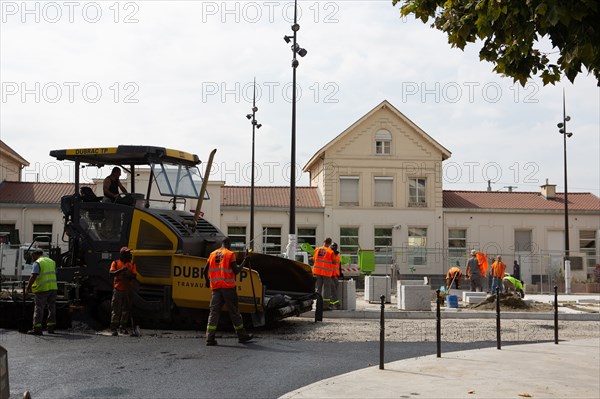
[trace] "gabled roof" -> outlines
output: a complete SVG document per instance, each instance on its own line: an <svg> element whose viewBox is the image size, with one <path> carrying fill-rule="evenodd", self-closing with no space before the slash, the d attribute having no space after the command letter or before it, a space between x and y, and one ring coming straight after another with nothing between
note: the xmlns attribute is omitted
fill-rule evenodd
<svg viewBox="0 0 600 399"><path fill-rule="evenodd" d="M60 199L65 195L70 195L74 193L74 183L18 182L3 181L0 185L0 203L9 204L21 204L25 205L40 204L60 204ZM89 184L82 184L81 187L88 186L93 189L95 185Z"/></svg>
<svg viewBox="0 0 600 399"><path fill-rule="evenodd" d="M407 123L410 126L426 140L442 153L442 160L446 160L451 156L451 152L430 136L402 113L389 102L386 100L383 101L362 117L338 135L316 152L306 164L303 169L304 172L307 172L315 161L321 157L324 152L325 152L341 139L344 136L365 120L367 119L379 110L383 108L388 108L401 119Z"/></svg>
<svg viewBox="0 0 600 399"><path fill-rule="evenodd" d="M22 157L15 151L9 146L1 140L0 141L0 153L2 153L6 155L22 165L26 166L30 166L29 162Z"/></svg>
<svg viewBox="0 0 600 399"><path fill-rule="evenodd" d="M289 187L254 187L255 208L256 207L289 208L290 191ZM250 195L251 187L245 186L221 186L221 206L229 206L250 207ZM318 193L318 188L314 187L296 187L296 208L324 208Z"/></svg>
<svg viewBox="0 0 600 399"><path fill-rule="evenodd" d="M451 191L443 190L443 209L456 208L485 209L536 210L564 210L564 193L557 193L555 199L547 199L538 192L498 192L476 191ZM568 206L570 210L576 210L595 211L600 213L600 198L590 193L569 193L568 198L569 202Z"/></svg>

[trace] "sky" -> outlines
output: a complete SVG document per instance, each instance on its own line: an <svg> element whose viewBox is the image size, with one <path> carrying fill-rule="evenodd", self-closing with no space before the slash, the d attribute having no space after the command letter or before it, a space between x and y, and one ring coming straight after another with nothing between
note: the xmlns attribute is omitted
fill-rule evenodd
<svg viewBox="0 0 600 399"><path fill-rule="evenodd" d="M250 185L252 127L245 114L251 113L253 78L257 84L257 120L263 125L256 133L257 185L289 185L291 129L292 51L282 38L292 34L293 2L284 1L2 1L0 33L0 138L32 164L23 172L26 181L73 181L71 166L49 157L50 149L112 147L122 144L163 146L195 153L204 161L214 147L217 151L210 179L225 181L227 185ZM479 44L471 44L463 51L450 47L444 34L411 17L402 19L391 1L299 1L298 44L308 52L297 67L297 185L308 185L308 176L300 171L314 153L385 99L453 154L443 165L443 187L447 190L485 190L489 179L493 190L537 191L547 179L563 192L563 138L556 125L563 120L562 97L564 89L571 136L567 141L569 191L600 193L600 92L596 80L585 71L572 84L566 80L547 87L536 77L523 87L493 72L493 64L478 61ZM89 169L83 171L86 179L102 177L110 171ZM556 51L543 43L549 53Z"/></svg>

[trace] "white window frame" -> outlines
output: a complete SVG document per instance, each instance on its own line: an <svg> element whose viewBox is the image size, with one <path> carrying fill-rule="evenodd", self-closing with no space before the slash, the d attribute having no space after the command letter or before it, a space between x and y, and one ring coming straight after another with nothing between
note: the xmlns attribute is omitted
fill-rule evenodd
<svg viewBox="0 0 600 399"><path fill-rule="evenodd" d="M314 226L300 226L302 227L297 227L297 236L298 244L300 245L303 243L307 242L314 248L316 248L317 244L316 235L317 228ZM303 231L301 235L301 230L312 230L314 234L304 234L304 232Z"/></svg>
<svg viewBox="0 0 600 399"><path fill-rule="evenodd" d="M393 227L386 227L380 226L374 228L374 240L375 260L376 264L380 264L391 265L393 261ZM385 243L385 241L389 241L389 243ZM382 234L384 233L390 233L388 234Z"/></svg>
<svg viewBox="0 0 600 399"><path fill-rule="evenodd" d="M356 226L340 226L339 230L340 234L339 251L343 254L349 255L351 259L351 263L356 264L358 263L358 250L360 246L359 243L359 236L360 228ZM343 234L343 229L356 229L356 235L351 235ZM357 244L350 244L344 243L345 239L355 239Z"/></svg>
<svg viewBox="0 0 600 399"><path fill-rule="evenodd" d="M232 249L241 250L245 249L247 244L247 226L243 225L231 225L227 227L227 235L231 241L231 245ZM243 229L243 234L241 233L232 232L231 229ZM239 240L243 238L243 240Z"/></svg>
<svg viewBox="0 0 600 399"><path fill-rule="evenodd" d="M451 258L463 258L467 252L467 228L449 228L447 235L448 256ZM464 237L452 237L452 232L464 232ZM458 243L462 242L465 244L461 246L457 246L450 243L453 242Z"/></svg>
<svg viewBox="0 0 600 399"><path fill-rule="evenodd" d="M427 207L427 179L420 177L413 177L408 179L408 207ZM422 195L420 192L420 188L419 183L421 181L423 182L422 187ZM411 185L414 181L414 187L411 187Z"/></svg>
<svg viewBox="0 0 600 399"><path fill-rule="evenodd" d="M281 226L264 226L262 232L263 230L262 241L262 252L266 254L277 255L281 255L281 230L282 230ZM271 230L275 230L275 229L279 229L279 233L278 235L273 231L273 234L271 234Z"/></svg>
<svg viewBox="0 0 600 399"><path fill-rule="evenodd" d="M53 228L53 223L44 222L42 223L33 223L32 232L32 242L35 241L36 237L43 236L48 236L49 238L49 242L38 242L38 246L45 248L49 248L51 244L52 240ZM36 231L40 226L44 226L48 227L49 225L49 230L41 231Z"/></svg>
<svg viewBox="0 0 600 399"><path fill-rule="evenodd" d="M377 131L375 135L375 154L379 156L387 156L391 155L391 151L392 137L391 133L387 129L382 129Z"/></svg>
<svg viewBox="0 0 600 399"><path fill-rule="evenodd" d="M415 226L408 226L408 241L407 245L408 259L408 263L409 267L418 267L427 266L427 237L428 231L427 227ZM421 230L421 233L424 232L424 235L411 235L411 233L418 233L417 230Z"/></svg>

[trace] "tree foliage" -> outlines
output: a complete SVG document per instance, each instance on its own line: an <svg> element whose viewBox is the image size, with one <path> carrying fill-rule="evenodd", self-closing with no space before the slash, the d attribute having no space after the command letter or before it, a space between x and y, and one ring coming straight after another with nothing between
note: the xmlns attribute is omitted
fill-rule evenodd
<svg viewBox="0 0 600 399"><path fill-rule="evenodd" d="M432 19L432 27L445 32L452 47L463 49L468 44L480 40L484 43L479 54L481 59L495 64L494 71L510 77L524 85L533 76L540 76L545 84L559 82L563 73L572 83L583 67L595 76L600 87L600 1L596 0L392 0L394 5L400 4L400 12L402 16L413 15L425 23ZM554 48L551 53L544 53L539 48L540 41L547 37Z"/></svg>

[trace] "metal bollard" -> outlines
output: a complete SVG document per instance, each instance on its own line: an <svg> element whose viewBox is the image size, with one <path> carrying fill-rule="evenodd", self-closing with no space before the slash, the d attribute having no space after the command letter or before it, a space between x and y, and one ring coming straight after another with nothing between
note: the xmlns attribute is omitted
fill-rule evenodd
<svg viewBox="0 0 600 399"><path fill-rule="evenodd" d="M496 322L497 344L497 349L500 350L501 348L501 334L500 313L500 287L496 285Z"/></svg>
<svg viewBox="0 0 600 399"><path fill-rule="evenodd" d="M441 307L440 300L440 291L439 289L435 291L436 293L436 337L437 357L440 358L441 356L441 316L440 305Z"/></svg>
<svg viewBox="0 0 600 399"><path fill-rule="evenodd" d="M381 302L380 329L380 354L379 369L382 370L384 369L384 347L385 331L384 316L385 300L385 296L381 294L380 298Z"/></svg>
<svg viewBox="0 0 600 399"><path fill-rule="evenodd" d="M316 305L315 314L315 323L321 321L323 321L323 297L319 294L315 292L314 295L315 296L317 301Z"/></svg>
<svg viewBox="0 0 600 399"><path fill-rule="evenodd" d="M554 343L556 344L560 343L558 341L558 288L555 284L554 289Z"/></svg>

